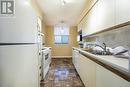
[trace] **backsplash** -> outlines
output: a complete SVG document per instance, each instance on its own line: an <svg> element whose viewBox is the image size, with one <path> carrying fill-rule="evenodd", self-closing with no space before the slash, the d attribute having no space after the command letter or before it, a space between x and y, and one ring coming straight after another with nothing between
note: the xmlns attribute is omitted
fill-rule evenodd
<svg viewBox="0 0 130 87"><path fill-rule="evenodd" d="M127 26L123 27L123 28L110 31L100 34L95 37L92 37L93 40L95 40L93 38L96 38L95 41L91 41L93 42L100 43L106 43L106 45L110 47L114 47L121 46L128 47L129 44L130 46L130 26Z"/></svg>

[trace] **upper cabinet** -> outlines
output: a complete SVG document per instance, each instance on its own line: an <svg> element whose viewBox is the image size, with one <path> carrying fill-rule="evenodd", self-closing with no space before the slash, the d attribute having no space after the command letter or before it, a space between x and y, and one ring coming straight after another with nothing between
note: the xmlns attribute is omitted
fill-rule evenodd
<svg viewBox="0 0 130 87"><path fill-rule="evenodd" d="M87 18L87 17L86 15L80 23L79 22L78 28L78 32L82 30L83 31L85 31L85 26L87 23L86 24L87 20L86 22Z"/></svg>
<svg viewBox="0 0 130 87"><path fill-rule="evenodd" d="M87 19L88 21L88 16L86 16L81 23L82 23L82 36L83 36L87 35L88 31L87 33L88 30L87 26L88 24L88 23Z"/></svg>
<svg viewBox="0 0 130 87"><path fill-rule="evenodd" d="M116 0L116 24L120 24L125 22L130 21L130 10L129 12L130 8L130 0Z"/></svg>
<svg viewBox="0 0 130 87"><path fill-rule="evenodd" d="M84 19L85 22L83 23L85 23L82 31L83 35L84 36L88 35L94 32L95 32L96 28L97 30L98 21L97 8L98 5L95 5L91 10L86 16Z"/></svg>
<svg viewBox="0 0 130 87"><path fill-rule="evenodd" d="M91 34L107 29L116 25L119 24L130 21L130 11L128 11L130 8L130 4L129 6L130 0L98 0L91 10L88 13L79 24L81 29L82 29L83 36L91 35Z"/></svg>
<svg viewBox="0 0 130 87"><path fill-rule="evenodd" d="M115 20L116 12L116 8L115 3L116 5L116 0L99 0L96 5L97 5L96 8L97 6L96 11L97 12L95 12L97 16L97 20L94 22L98 22L97 25L96 29L92 30L94 31L90 33L96 33L94 32L100 31L107 28L114 26L115 24L116 18Z"/></svg>

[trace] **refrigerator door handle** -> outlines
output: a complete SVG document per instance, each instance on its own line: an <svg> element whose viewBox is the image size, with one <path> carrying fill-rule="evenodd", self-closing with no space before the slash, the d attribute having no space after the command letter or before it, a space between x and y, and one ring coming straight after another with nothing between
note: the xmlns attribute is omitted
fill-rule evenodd
<svg viewBox="0 0 130 87"><path fill-rule="evenodd" d="M38 44L36 43L0 43L0 46L5 45L29 45Z"/></svg>

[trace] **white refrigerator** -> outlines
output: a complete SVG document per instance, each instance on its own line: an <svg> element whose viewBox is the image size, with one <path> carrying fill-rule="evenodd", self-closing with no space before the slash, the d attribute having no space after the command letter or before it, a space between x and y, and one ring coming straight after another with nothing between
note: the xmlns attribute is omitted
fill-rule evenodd
<svg viewBox="0 0 130 87"><path fill-rule="evenodd" d="M38 52L37 35L38 35L37 28L37 17L31 6L27 4L26 0L15 0L15 13L13 17L0 17L0 87L37 87L39 86L38 75L39 77L38 66Z"/></svg>

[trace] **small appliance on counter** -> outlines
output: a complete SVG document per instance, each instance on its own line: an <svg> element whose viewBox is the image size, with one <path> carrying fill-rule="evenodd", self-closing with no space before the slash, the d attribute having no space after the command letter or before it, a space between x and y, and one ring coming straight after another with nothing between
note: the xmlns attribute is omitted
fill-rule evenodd
<svg viewBox="0 0 130 87"><path fill-rule="evenodd" d="M83 48L82 35L82 31L79 31L78 33L77 40L79 43L80 48Z"/></svg>
<svg viewBox="0 0 130 87"><path fill-rule="evenodd" d="M83 42L79 42L80 49L81 48L83 48L84 44Z"/></svg>
<svg viewBox="0 0 130 87"><path fill-rule="evenodd" d="M78 32L77 41L80 42L82 41L82 31L80 31Z"/></svg>

